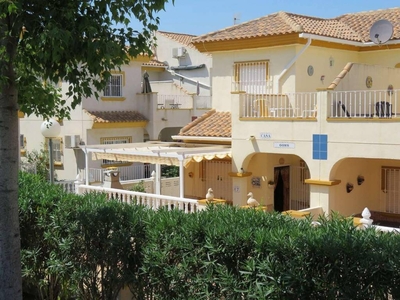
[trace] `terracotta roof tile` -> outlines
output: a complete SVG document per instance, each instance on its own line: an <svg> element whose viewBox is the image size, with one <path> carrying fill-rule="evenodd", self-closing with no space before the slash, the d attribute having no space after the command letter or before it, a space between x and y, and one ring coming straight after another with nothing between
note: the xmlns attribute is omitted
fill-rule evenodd
<svg viewBox="0 0 400 300"><path fill-rule="evenodd" d="M135 111L90 111L84 110L93 120L96 123L108 123L131 122L139 122L148 121L145 116Z"/></svg>
<svg viewBox="0 0 400 300"><path fill-rule="evenodd" d="M181 129L179 136L187 136L210 137L231 137L231 112L216 112L216 110L210 110Z"/></svg>
<svg viewBox="0 0 400 300"><path fill-rule="evenodd" d="M374 22L382 19L386 19L394 25L394 30L393 39L400 38L400 24L398 20L400 17L400 8L392 8L390 9L347 14L331 19L325 19L283 12L274 13L266 16L203 35L193 39L193 43L230 40L258 37L262 37L300 32L342 39L362 42L366 42L370 41L369 34L369 30Z"/></svg>
<svg viewBox="0 0 400 300"><path fill-rule="evenodd" d="M158 32L166 37L176 41L186 46L193 47L192 42L193 38L197 37L194 35L185 34L168 32L160 31L158 31Z"/></svg>
<svg viewBox="0 0 400 300"><path fill-rule="evenodd" d="M159 61L155 58L152 59L148 62L142 64L142 66L159 67L166 67L168 66L164 63Z"/></svg>
<svg viewBox="0 0 400 300"><path fill-rule="evenodd" d="M393 27L393 34L392 39L396 39L400 38L400 25L399 21L400 17L400 7L396 7L398 8L382 9L383 10L368 11L350 14L346 14L337 18L341 22L346 24L359 34L363 42L371 41L369 35L369 31L374 22L379 21L377 20L385 19L392 23Z"/></svg>

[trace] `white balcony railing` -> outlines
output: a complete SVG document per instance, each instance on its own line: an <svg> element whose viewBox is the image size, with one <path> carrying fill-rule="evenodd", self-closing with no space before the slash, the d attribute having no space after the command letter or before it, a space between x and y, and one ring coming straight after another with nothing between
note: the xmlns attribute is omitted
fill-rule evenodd
<svg viewBox="0 0 400 300"><path fill-rule="evenodd" d="M158 109L193 109L193 97L190 95L157 95L157 101Z"/></svg>
<svg viewBox="0 0 400 300"><path fill-rule="evenodd" d="M158 209L164 207L169 210L173 209L177 209L182 210L187 213L194 212L198 211L198 204L197 200L191 199L160 195L129 191L118 189L106 188L88 185L81 185L77 188L78 190L78 194L83 194L87 192L102 192L106 194L108 199L112 199L120 201L126 203L131 204L142 205L148 207L152 209Z"/></svg>
<svg viewBox="0 0 400 300"><path fill-rule="evenodd" d="M263 118L267 117L272 118L316 118L317 114L317 92L303 93L271 94L253 95L245 94L241 95L241 117L259 118Z"/></svg>
<svg viewBox="0 0 400 300"><path fill-rule="evenodd" d="M120 167L116 167L120 173L120 180L123 181L141 179L150 177L152 172L155 171L155 164L139 164L135 165ZM101 169L93 168L89 168L89 182L104 182L104 171L107 169L99 168ZM85 174L86 174L85 170L80 170L80 177L84 182L85 178Z"/></svg>
<svg viewBox="0 0 400 300"><path fill-rule="evenodd" d="M330 107L328 114L329 118L370 118L374 117L383 118L391 118L397 115L400 103L399 102L399 96L400 90L365 90L361 91L330 91L328 94L328 99Z"/></svg>

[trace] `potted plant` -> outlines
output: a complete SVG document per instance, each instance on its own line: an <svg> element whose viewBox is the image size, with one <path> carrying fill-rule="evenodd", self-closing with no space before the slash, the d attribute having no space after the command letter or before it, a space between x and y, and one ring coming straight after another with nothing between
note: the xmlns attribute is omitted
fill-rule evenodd
<svg viewBox="0 0 400 300"><path fill-rule="evenodd" d="M273 180L269 180L267 183L269 188L274 188L275 186L275 184Z"/></svg>

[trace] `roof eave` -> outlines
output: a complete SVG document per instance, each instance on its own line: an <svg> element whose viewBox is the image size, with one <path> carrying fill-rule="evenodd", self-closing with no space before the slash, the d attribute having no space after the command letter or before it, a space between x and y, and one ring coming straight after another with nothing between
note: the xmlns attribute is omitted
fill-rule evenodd
<svg viewBox="0 0 400 300"><path fill-rule="evenodd" d="M300 33L299 36L301 38L316 40L341 44L359 47L368 47L379 46L379 44L376 44L372 42L364 42L354 41L337 38L318 35L314 34L306 33ZM400 44L400 40L391 40L387 42L386 41L385 45L391 45Z"/></svg>

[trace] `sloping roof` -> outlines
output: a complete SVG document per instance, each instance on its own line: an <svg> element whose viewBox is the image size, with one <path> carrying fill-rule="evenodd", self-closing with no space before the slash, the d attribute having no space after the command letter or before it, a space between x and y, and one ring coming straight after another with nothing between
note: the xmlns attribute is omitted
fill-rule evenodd
<svg viewBox="0 0 400 300"><path fill-rule="evenodd" d="M392 9L379 10L347 14L331 19L326 19L307 16L284 12L279 12L213 32L194 38L192 43L234 40L258 37L264 37L278 35L283 35L293 33L306 33L336 38L353 41L364 42L370 41L369 34L369 29L374 22L383 19L390 21L394 26L394 30L393 39L400 38L400 26L398 20L400 17L400 8L390 8Z"/></svg>
<svg viewBox="0 0 400 300"><path fill-rule="evenodd" d="M158 31L158 33L159 33L166 37L176 41L183 45L193 47L192 42L192 40L197 36L193 35L185 34L168 32L162 31Z"/></svg>
<svg viewBox="0 0 400 300"><path fill-rule="evenodd" d="M142 64L142 66L157 67L166 67L168 66L164 63L157 60L156 58L152 58L149 62L146 62Z"/></svg>
<svg viewBox="0 0 400 300"><path fill-rule="evenodd" d="M181 130L178 135L179 136L213 137L224 137L231 138L231 112L218 112L214 109L209 111L185 126Z"/></svg>
<svg viewBox="0 0 400 300"><path fill-rule="evenodd" d="M84 110L93 120L96 123L108 123L139 122L148 121L145 116L135 111L90 111Z"/></svg>

